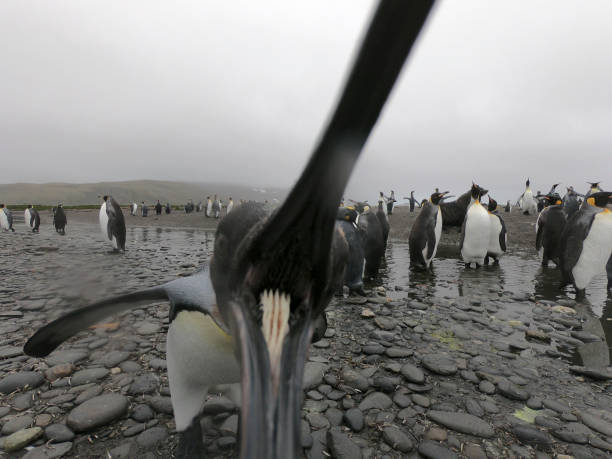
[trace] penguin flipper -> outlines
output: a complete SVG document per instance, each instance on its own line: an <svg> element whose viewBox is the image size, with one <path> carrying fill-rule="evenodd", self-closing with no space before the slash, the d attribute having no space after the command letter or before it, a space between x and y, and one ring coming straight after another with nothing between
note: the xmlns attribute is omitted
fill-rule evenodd
<svg viewBox="0 0 612 459"><path fill-rule="evenodd" d="M461 228L460 248L462 251L465 238L465 234L466 232L465 230L467 218L464 218Z"/></svg>
<svg viewBox="0 0 612 459"><path fill-rule="evenodd" d="M499 218L501 225L502 228L499 234L499 242L500 248L504 251L502 252L506 252L507 248L507 232L504 220L499 215L495 215Z"/></svg>
<svg viewBox="0 0 612 459"><path fill-rule="evenodd" d="M585 216L583 211L579 211L569 218L561 236L561 269L564 274L564 278L566 282L573 281L573 277L571 271L578 261L582 252L583 243L589 233L591 227L598 212L594 212L589 216ZM570 248L575 246L580 249L572 251Z"/></svg>
<svg viewBox="0 0 612 459"><path fill-rule="evenodd" d="M545 218L543 218L543 213L540 213L536 225L536 250L539 251L542 247L543 235L545 223Z"/></svg>
<svg viewBox="0 0 612 459"><path fill-rule="evenodd" d="M154 301L167 299L167 293L163 287L156 287L100 301L79 309L70 312L38 330L24 345L24 354L36 357L44 357L48 355L62 343L79 332L107 317L124 311L148 304Z"/></svg>
<svg viewBox="0 0 612 459"><path fill-rule="evenodd" d="M434 251L436 247L435 224L435 221L434 219L433 225L428 225L427 232L427 259L431 259L433 257Z"/></svg>

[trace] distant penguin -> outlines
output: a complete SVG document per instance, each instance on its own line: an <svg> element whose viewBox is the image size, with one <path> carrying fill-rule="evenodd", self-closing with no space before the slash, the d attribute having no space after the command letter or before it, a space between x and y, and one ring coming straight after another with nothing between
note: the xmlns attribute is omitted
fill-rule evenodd
<svg viewBox="0 0 612 459"><path fill-rule="evenodd" d="M376 215L381 225L383 237L384 247L386 248L388 237L390 230L390 226L387 214L385 212L384 207L384 203L379 201L377 210Z"/></svg>
<svg viewBox="0 0 612 459"><path fill-rule="evenodd" d="M137 215L138 204L134 202L133 204L132 202L130 209L132 217Z"/></svg>
<svg viewBox="0 0 612 459"><path fill-rule="evenodd" d="M123 214L119 205L111 196L104 196L103 199L99 214L99 222L103 235L111 241L115 251L125 251L126 233L125 223Z"/></svg>
<svg viewBox="0 0 612 459"><path fill-rule="evenodd" d="M439 204L444 197L449 192L439 193L440 192L431 194L430 200L423 205L411 229L409 237L410 268L416 270L425 270L429 268L433 259L436 254L442 231L443 221L442 213Z"/></svg>
<svg viewBox="0 0 612 459"><path fill-rule="evenodd" d="M40 217L36 209L34 209L32 205L28 205L24 212L24 220L25 224L32 228L32 232L39 232L40 221Z"/></svg>
<svg viewBox="0 0 612 459"><path fill-rule="evenodd" d="M504 209L505 211L505 212L509 213L511 210L511 205L509 200L508 200L506 205Z"/></svg>
<svg viewBox="0 0 612 459"><path fill-rule="evenodd" d="M563 210L565 214L568 220L576 211L577 212L580 206L578 199L578 194L574 190L572 186L567 188L567 192L563 198Z"/></svg>
<svg viewBox="0 0 612 459"><path fill-rule="evenodd" d="M461 227L463 224L467 210L472 201L472 188L461 195L455 200L450 202L441 202L440 206L442 214L444 228L455 227ZM485 189L479 186L479 194L481 198L489 192Z"/></svg>
<svg viewBox="0 0 612 459"><path fill-rule="evenodd" d="M171 212L171 207L169 202L168 201L165 207L165 212L166 214L170 214Z"/></svg>
<svg viewBox="0 0 612 459"><path fill-rule="evenodd" d="M62 204L58 204L57 208L55 209L53 222L56 232L61 234L65 234L65 228L67 223L67 219Z"/></svg>
<svg viewBox="0 0 612 459"><path fill-rule="evenodd" d="M146 206L144 201L142 201L141 206L141 213L142 217L147 217L148 215L148 207Z"/></svg>
<svg viewBox="0 0 612 459"><path fill-rule="evenodd" d="M157 200L157 202L154 207L155 209L156 215L161 215L162 213L163 207L159 200Z"/></svg>
<svg viewBox="0 0 612 459"><path fill-rule="evenodd" d="M215 193L212 203L212 214L214 218L218 219L220 215L221 205L220 201Z"/></svg>
<svg viewBox="0 0 612 459"><path fill-rule="evenodd" d="M234 204L232 197L230 195L229 200L226 210L226 215L230 213L232 211Z"/></svg>
<svg viewBox="0 0 612 459"><path fill-rule="evenodd" d="M507 230L503 219L497 212L497 203L493 198L489 196L489 201L487 210L489 215L490 224L489 239L486 258L485 256L485 264L489 264L489 258L493 258L494 263L498 263L501 256L506 252L507 246Z"/></svg>
<svg viewBox="0 0 612 459"><path fill-rule="evenodd" d="M544 195L541 194L540 190L538 190L535 197L534 198L536 202L538 215L541 212L546 205L546 200L544 199Z"/></svg>
<svg viewBox="0 0 612 459"><path fill-rule="evenodd" d="M13 220L12 214L9 209L5 207L5 204L0 204L0 228L6 231L11 230L12 232L16 231L12 228Z"/></svg>
<svg viewBox="0 0 612 459"><path fill-rule="evenodd" d="M563 285L571 284L575 287L578 298L584 296L586 287L594 276L606 270L606 265L612 255L612 212L607 206L612 203L612 192L596 192L588 196L579 210L567 222L561 237L561 266Z"/></svg>
<svg viewBox="0 0 612 459"><path fill-rule="evenodd" d="M206 217L211 217L212 215L212 201L209 195L207 198L206 211L205 213Z"/></svg>
<svg viewBox="0 0 612 459"><path fill-rule="evenodd" d="M421 207L418 201L414 196L414 191L411 191L410 196L411 197L404 197L404 199L408 199L409 200L409 204L410 212L414 212L415 206Z"/></svg>
<svg viewBox="0 0 612 459"><path fill-rule="evenodd" d="M536 251L543 249L542 266L546 267L551 259L558 267L560 263L560 246L561 236L566 224L567 219L561 199L557 192L546 196L549 205L542 210L538 217L536 224Z"/></svg>
<svg viewBox="0 0 612 459"><path fill-rule="evenodd" d="M519 205L524 215L535 215L537 212L537 204L534 198L533 193L530 187L530 181L531 180L527 179L526 184L526 188L524 192L521 196L518 201L518 205Z"/></svg>
<svg viewBox="0 0 612 459"><path fill-rule="evenodd" d="M387 213L388 215L392 215L394 204L396 202L395 195L393 190L391 190L390 195L388 198L387 203Z"/></svg>
<svg viewBox="0 0 612 459"><path fill-rule="evenodd" d="M598 184L601 182L587 182L590 186L590 187L587 192L586 191L585 197L587 197L594 193L600 192L602 191Z"/></svg>
<svg viewBox="0 0 612 459"><path fill-rule="evenodd" d="M365 296L365 292L363 288L363 278L365 259L364 242L362 233L357 224L358 217L358 213L354 206L339 207L337 216L336 227L344 237L348 245L348 257L343 282L349 289L349 294L357 294Z"/></svg>
<svg viewBox="0 0 612 459"><path fill-rule="evenodd" d="M468 207L462 227L460 247L462 258L468 268L473 263L478 267L484 264L484 260L487 254L488 248L490 229L490 219L487 211L480 202L482 193L481 188L477 185L473 183L471 191L471 203Z"/></svg>

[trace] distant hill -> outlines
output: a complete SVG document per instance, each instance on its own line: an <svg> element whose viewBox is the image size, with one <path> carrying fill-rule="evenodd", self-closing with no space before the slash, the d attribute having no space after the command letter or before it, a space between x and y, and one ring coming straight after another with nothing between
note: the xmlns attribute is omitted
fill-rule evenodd
<svg viewBox="0 0 612 459"><path fill-rule="evenodd" d="M144 201L148 204L154 203L159 199L162 203L182 204L191 199L197 204L200 200L204 201L207 196L216 194L226 203L230 195L236 201L241 199L263 201L277 199L281 201L286 197L288 189L261 188L242 185L180 182L151 180L135 180L133 181L89 183L82 184L62 183L50 183L40 184L26 183L0 184L0 201L9 205L30 203L44 205L53 205L60 203L67 205L80 205L95 204L100 202L98 195L111 195L121 204Z"/></svg>

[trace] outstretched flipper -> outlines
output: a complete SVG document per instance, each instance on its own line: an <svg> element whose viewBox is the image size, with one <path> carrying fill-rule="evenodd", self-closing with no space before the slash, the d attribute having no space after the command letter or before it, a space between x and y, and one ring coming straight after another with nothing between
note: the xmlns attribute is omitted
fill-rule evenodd
<svg viewBox="0 0 612 459"><path fill-rule="evenodd" d="M70 312L38 330L28 341L24 347L24 352L28 355L38 357L44 357L48 355L62 343L79 332L110 316L146 305L156 301L169 300L171 304L171 318L175 315L177 307L188 310L196 310L209 314L220 327L225 330L225 326L220 323L216 309L214 292L210 280L208 267L191 276L174 280L159 286L103 300Z"/></svg>

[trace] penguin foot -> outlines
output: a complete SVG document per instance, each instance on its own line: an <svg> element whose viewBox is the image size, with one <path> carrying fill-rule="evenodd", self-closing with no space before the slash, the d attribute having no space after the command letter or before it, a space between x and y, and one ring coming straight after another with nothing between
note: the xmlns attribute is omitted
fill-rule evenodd
<svg viewBox="0 0 612 459"><path fill-rule="evenodd" d="M176 458L180 459L203 458L204 445L202 439L202 431L199 417L196 416L189 427L184 431L180 433L176 454Z"/></svg>

